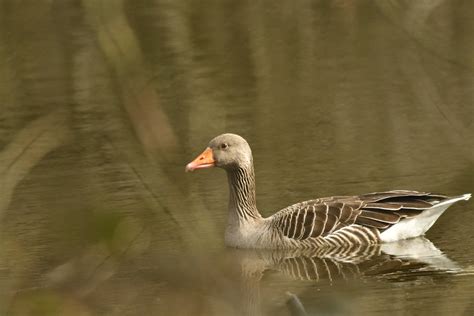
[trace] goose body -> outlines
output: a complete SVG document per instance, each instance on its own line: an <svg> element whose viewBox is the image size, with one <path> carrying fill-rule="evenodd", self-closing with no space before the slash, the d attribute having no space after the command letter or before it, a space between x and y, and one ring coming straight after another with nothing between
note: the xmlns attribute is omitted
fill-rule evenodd
<svg viewBox="0 0 474 316"><path fill-rule="evenodd" d="M302 202L289 206L266 218L262 217L256 208L255 179L251 149L246 140L236 134L223 134L211 140L205 151L185 167L187 171L217 166L226 170L229 184L228 223L225 234L226 245L241 248L293 249L298 248L332 248L336 249L356 247L400 240L423 235L449 206L460 200L468 200L471 195L467 194L453 197L423 192L400 190L372 193L356 196L340 196L321 198Z"/></svg>

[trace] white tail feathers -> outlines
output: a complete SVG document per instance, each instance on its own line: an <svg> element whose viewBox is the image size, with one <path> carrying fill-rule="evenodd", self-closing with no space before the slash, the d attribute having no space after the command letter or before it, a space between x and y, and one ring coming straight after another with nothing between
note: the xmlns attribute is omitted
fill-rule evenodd
<svg viewBox="0 0 474 316"><path fill-rule="evenodd" d="M429 229L446 209L454 203L461 200L470 200L471 194L469 193L444 200L436 204L415 217L401 220L401 221L385 231L379 236L383 242L391 242L416 237L421 236Z"/></svg>
<svg viewBox="0 0 474 316"><path fill-rule="evenodd" d="M436 204L434 207L438 207L442 205L450 205L458 201L463 200L469 200L471 197L471 193L467 193L462 195L450 198Z"/></svg>

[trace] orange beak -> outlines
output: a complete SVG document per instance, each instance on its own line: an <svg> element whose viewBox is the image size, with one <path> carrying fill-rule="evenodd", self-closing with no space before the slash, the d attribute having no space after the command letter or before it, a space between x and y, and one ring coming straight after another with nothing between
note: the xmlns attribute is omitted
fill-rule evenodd
<svg viewBox="0 0 474 316"><path fill-rule="evenodd" d="M191 162L187 164L185 169L188 173L188 171L193 171L196 169L210 168L215 166L215 161L213 158L213 154L212 149L208 147L198 157Z"/></svg>

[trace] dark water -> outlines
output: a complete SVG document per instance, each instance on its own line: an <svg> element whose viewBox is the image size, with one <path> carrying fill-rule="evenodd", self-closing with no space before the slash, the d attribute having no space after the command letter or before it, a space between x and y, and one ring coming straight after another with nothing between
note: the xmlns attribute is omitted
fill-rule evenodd
<svg viewBox="0 0 474 316"><path fill-rule="evenodd" d="M296 201L331 195L355 194L390 189L412 189L453 195L474 191L474 40L474 1L160 1L107 1L103 0L31 1L2 0L0 10L0 315L303 315L302 308L308 315L427 314L469 315L474 313L474 216L472 202L455 204L428 233L427 238L394 245L350 258L318 257L314 254L243 251L224 248L223 237L226 221L227 188L223 171L212 169L185 175L183 167L205 147L209 139L225 131L244 135L253 148L257 177L259 208L265 216Z"/></svg>

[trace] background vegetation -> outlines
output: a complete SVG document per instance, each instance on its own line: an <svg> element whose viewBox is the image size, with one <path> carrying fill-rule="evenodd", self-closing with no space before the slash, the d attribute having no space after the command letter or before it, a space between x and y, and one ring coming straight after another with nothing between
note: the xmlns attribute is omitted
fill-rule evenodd
<svg viewBox="0 0 474 316"><path fill-rule="evenodd" d="M226 189L222 173L216 171L185 175L183 166L205 147L209 139L223 132L238 132L252 144L257 173L259 207L265 215L296 201L327 195L353 194L399 188L458 194L474 191L474 110L474 3L470 1L273 1L59 0L29 1L1 0L0 11L0 313L16 315L95 315L176 313L207 314L238 313L241 309L241 299L234 286L247 257L224 250L222 234L226 220ZM407 281L370 283L364 297L355 296L349 305L359 311L414 310L462 313L473 309L472 273L466 272L455 278L447 276L415 276ZM473 267L472 206L461 206L444 216L429 237L468 271ZM323 303L312 284L269 279L261 295L243 299L265 300L263 310L285 313L285 289L293 287L319 309ZM340 294L338 286L327 286L325 292ZM242 285L255 289L259 282Z"/></svg>

